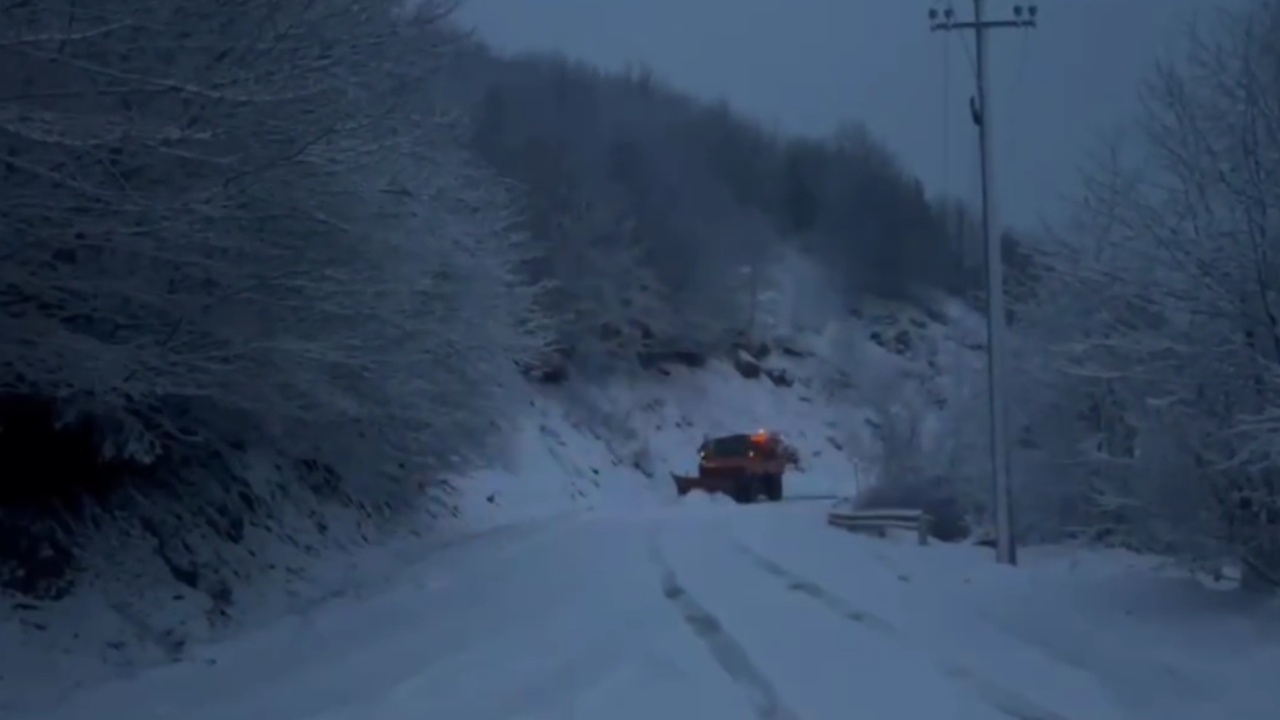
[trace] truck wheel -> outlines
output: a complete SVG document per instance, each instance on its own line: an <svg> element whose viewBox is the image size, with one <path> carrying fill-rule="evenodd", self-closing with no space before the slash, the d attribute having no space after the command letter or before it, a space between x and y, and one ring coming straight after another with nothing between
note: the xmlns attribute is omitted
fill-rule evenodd
<svg viewBox="0 0 1280 720"><path fill-rule="evenodd" d="M757 483L754 478L742 478L737 482L734 490L735 500L740 504L750 504L754 502L757 494Z"/></svg>
<svg viewBox="0 0 1280 720"><path fill-rule="evenodd" d="M773 475L766 478L764 484L764 493L769 501L776 502L781 501L783 494L783 480L781 475Z"/></svg>

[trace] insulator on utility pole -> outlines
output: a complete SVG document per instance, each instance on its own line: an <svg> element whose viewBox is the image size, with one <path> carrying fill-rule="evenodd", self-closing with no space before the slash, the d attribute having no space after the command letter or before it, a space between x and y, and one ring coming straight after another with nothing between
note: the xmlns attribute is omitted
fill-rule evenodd
<svg viewBox="0 0 1280 720"><path fill-rule="evenodd" d="M977 72L975 96L969 98L969 112L978 132L981 174L981 220L987 267L988 358L990 413L990 440L996 527L996 552L998 563L1017 565L1016 545L1013 528L1011 474L1007 434L1007 408L1004 384L1007 330L1004 303L1003 264L1000 227L997 218L991 152L994 116L988 84L989 47L988 31L999 28L1032 28L1037 26L1038 8L1034 5L1014 5L1010 19L990 19L984 16L985 0L973 0L973 20L958 21L954 9L948 5L945 9L930 8L928 15L932 31L973 30L975 39Z"/></svg>

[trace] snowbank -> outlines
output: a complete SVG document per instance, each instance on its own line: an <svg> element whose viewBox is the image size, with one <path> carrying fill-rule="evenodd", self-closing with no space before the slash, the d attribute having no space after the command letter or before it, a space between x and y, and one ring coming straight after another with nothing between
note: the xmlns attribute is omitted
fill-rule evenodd
<svg viewBox="0 0 1280 720"><path fill-rule="evenodd" d="M1220 717L1260 720L1275 715L1280 695L1269 675L1280 661L1280 618L1274 605L1199 581L1158 558L1116 551L1061 547L1024 548L1017 569L994 564L990 550L972 546L938 545L922 548L849 535L848 542L863 549L898 574L893 587L869 588L865 577L848 579L842 590L864 598L884 596L886 602L876 612L911 629L916 638L930 645L938 657L962 661L969 673L1021 691L1052 707L1077 709L1071 717L1111 717L1192 720ZM798 558L795 569L834 578L848 559L846 552Z"/></svg>

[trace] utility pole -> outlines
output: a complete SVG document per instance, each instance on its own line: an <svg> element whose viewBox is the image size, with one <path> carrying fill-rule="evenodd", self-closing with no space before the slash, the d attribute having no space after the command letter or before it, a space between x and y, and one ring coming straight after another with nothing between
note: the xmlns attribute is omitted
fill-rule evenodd
<svg viewBox="0 0 1280 720"><path fill-rule="evenodd" d="M987 19L984 14L985 0L973 0L973 17L972 21L957 21L953 8L929 9L930 28L934 31L974 30L976 53L976 97L970 96L969 110L978 131L981 174L981 223L985 246L987 277L988 350L990 416L990 447L994 481L997 563L1017 565L1017 554L1012 522L1012 498L1007 430L1006 394L1003 387L1005 362L1006 331L1000 225L997 220L991 147L993 116L988 80L989 53L988 30L999 28L1031 28L1036 26L1038 10L1035 5L1014 5L1012 17L1004 19Z"/></svg>

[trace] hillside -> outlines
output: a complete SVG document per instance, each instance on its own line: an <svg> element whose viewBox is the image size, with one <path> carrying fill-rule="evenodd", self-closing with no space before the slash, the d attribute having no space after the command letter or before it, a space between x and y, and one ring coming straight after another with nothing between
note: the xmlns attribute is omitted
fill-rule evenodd
<svg viewBox="0 0 1280 720"><path fill-rule="evenodd" d="M833 323L823 331L774 344L766 343L754 354L744 350L692 367L674 362L630 378L598 386L569 382L537 388L520 426L515 455L506 470L477 473L456 484L461 505L471 508L470 523L524 514L616 508L619 502L673 502L670 472L690 472L696 463L695 449L704 437L766 428L779 433L800 452L799 466L788 478L789 495L816 497L850 496L876 482L881 475L886 426L898 415L915 423L917 451L944 455L951 445L941 434L955 432L948 406L964 388L956 380L975 380L981 361L972 331L976 317L959 305L930 319L922 311L892 303L868 303L856 317Z"/></svg>

